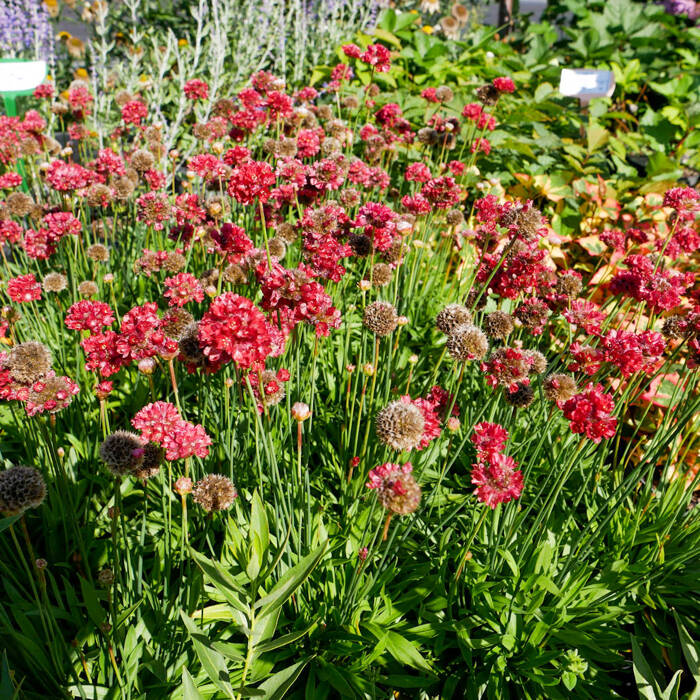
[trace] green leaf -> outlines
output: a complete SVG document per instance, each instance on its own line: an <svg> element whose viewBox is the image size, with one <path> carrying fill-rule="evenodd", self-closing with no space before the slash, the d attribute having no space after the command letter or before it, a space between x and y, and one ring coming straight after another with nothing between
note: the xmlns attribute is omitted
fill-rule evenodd
<svg viewBox="0 0 700 700"><path fill-rule="evenodd" d="M308 634L316 625L316 619L313 623L303 630L287 634L270 641L259 644L255 647L256 654L260 654L280 648L300 639Z"/></svg>
<svg viewBox="0 0 700 700"><path fill-rule="evenodd" d="M3 649L2 660L2 664L0 672L0 697L3 700L13 700L17 695L19 691L15 689L11 678L11 674L7 657L7 653Z"/></svg>
<svg viewBox="0 0 700 700"><path fill-rule="evenodd" d="M431 672L432 668L420 653L416 647L395 631L389 630L386 639L386 647L389 652L398 662L419 670Z"/></svg>
<svg viewBox="0 0 700 700"><path fill-rule="evenodd" d="M180 615L191 638L195 652L204 670L208 677L220 691L229 697L234 698L234 692L230 683L228 669L224 657L208 645L206 636L199 629L191 618L182 610L180 610Z"/></svg>
<svg viewBox="0 0 700 700"><path fill-rule="evenodd" d="M260 685L259 689L265 692L264 697L268 700L281 700L294 683L301 673L309 661L303 660L276 673Z"/></svg>
<svg viewBox="0 0 700 700"><path fill-rule="evenodd" d="M0 520L0 533L6 529L11 526L11 525L22 517L22 513L16 515L4 518Z"/></svg>
<svg viewBox="0 0 700 700"><path fill-rule="evenodd" d="M590 154L601 148L606 144L610 137L610 133L603 127L596 123L592 123L586 130L587 140L587 149Z"/></svg>
<svg viewBox="0 0 700 700"><path fill-rule="evenodd" d="M269 594L259 599L254 606L261 609L260 617L264 616L282 606L308 577L319 562L325 552L327 545L327 539L315 550L301 560L298 564L286 571Z"/></svg>
<svg viewBox="0 0 700 700"><path fill-rule="evenodd" d="M97 592L86 579L80 578L80 584L84 602L89 616L93 623L99 627L104 621L106 617L106 612L101 606L97 594Z"/></svg>
<svg viewBox="0 0 700 700"><path fill-rule="evenodd" d="M269 526L265 506L256 490L253 495L252 500L250 528L253 544L258 554L259 561L262 564L266 552L269 546Z"/></svg>
<svg viewBox="0 0 700 700"><path fill-rule="evenodd" d="M631 641L633 656L633 671L635 680L640 697L646 700L659 700L662 694L660 687L654 677L651 669L647 662L635 637L631 636Z"/></svg>
<svg viewBox="0 0 700 700"><path fill-rule="evenodd" d="M241 588L229 574L217 563L190 548L191 555L197 564L202 570L206 577L224 597L232 607L248 616L250 615L250 608L242 602L234 592L243 592Z"/></svg>
<svg viewBox="0 0 700 700"><path fill-rule="evenodd" d="M697 700L700 696L700 650L699 646L693 639L681 621L676 611L674 609L673 614L678 630L681 647L686 663L695 681L696 685L688 700Z"/></svg>
<svg viewBox="0 0 700 700"><path fill-rule="evenodd" d="M182 680L183 700L200 700L202 697L198 691L190 674L186 667L183 667L182 676Z"/></svg>

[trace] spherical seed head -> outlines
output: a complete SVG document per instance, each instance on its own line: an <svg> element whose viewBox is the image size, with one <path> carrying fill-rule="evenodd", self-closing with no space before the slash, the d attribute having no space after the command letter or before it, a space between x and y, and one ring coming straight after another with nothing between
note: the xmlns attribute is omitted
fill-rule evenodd
<svg viewBox="0 0 700 700"><path fill-rule="evenodd" d="M132 473L143 464L145 451L144 443L139 436L133 433L119 430L109 435L100 446L100 457L110 471L114 474L120 476Z"/></svg>
<svg viewBox="0 0 700 700"><path fill-rule="evenodd" d="M352 249L354 254L359 257L364 257L370 254L372 250L372 243L369 237L363 234L351 234L348 239L348 243Z"/></svg>
<svg viewBox="0 0 700 700"><path fill-rule="evenodd" d="M503 340L511 333L514 327L513 316L504 312L498 310L486 315L482 325L484 331L489 338Z"/></svg>
<svg viewBox="0 0 700 700"><path fill-rule="evenodd" d="M446 221L448 225L453 226L458 226L464 223L465 221L463 213L457 209L453 209L448 211L446 215Z"/></svg>
<svg viewBox="0 0 700 700"><path fill-rule="evenodd" d="M89 206L98 208L106 206L111 202L113 198L111 189L105 185L100 183L96 183L87 188L85 199L88 205Z"/></svg>
<svg viewBox="0 0 700 700"><path fill-rule="evenodd" d="M577 392L575 380L571 376L564 374L554 374L547 377L543 383L543 388L545 395L549 400L557 402L564 402L573 397Z"/></svg>
<svg viewBox="0 0 700 700"><path fill-rule="evenodd" d="M222 273L223 280L228 284L239 285L247 283L248 279L245 273L240 265L233 263L225 268Z"/></svg>
<svg viewBox="0 0 700 700"><path fill-rule="evenodd" d="M132 179L127 176L121 176L114 182L115 196L118 200L123 201L128 200L135 190L135 185Z"/></svg>
<svg viewBox="0 0 700 700"><path fill-rule="evenodd" d="M556 287L557 293L570 298L576 298L582 289L582 281L578 276L570 274L560 276L557 280Z"/></svg>
<svg viewBox="0 0 700 700"><path fill-rule="evenodd" d="M499 92L497 88L491 84L485 84L477 89L476 92L477 97L484 105L491 105L495 104L499 96Z"/></svg>
<svg viewBox="0 0 700 700"><path fill-rule="evenodd" d="M286 243L292 243L299 237L299 231L294 225L288 222L281 222L276 229L276 237L280 238Z"/></svg>
<svg viewBox="0 0 700 700"><path fill-rule="evenodd" d="M198 323L195 322L188 325L184 330L178 341L178 347L181 358L185 363L198 367L202 367L206 365L206 357L200 345L198 337Z"/></svg>
<svg viewBox="0 0 700 700"><path fill-rule="evenodd" d="M400 263L402 260L407 249L406 243L399 239L395 239L387 250L383 251L382 255L385 261L390 264L395 263Z"/></svg>
<svg viewBox="0 0 700 700"><path fill-rule="evenodd" d="M421 143L427 145L433 145L438 142L439 134L436 130L429 127L422 127L417 133L417 140Z"/></svg>
<svg viewBox="0 0 700 700"><path fill-rule="evenodd" d="M379 287L387 285L391 282L393 274L392 268L388 265L384 263L376 263L371 272L371 280L373 285Z"/></svg>
<svg viewBox="0 0 700 700"><path fill-rule="evenodd" d="M148 479L158 474L159 469L165 458L165 449L154 443L149 443L144 446L143 459L142 463L130 474L137 479Z"/></svg>
<svg viewBox="0 0 700 700"><path fill-rule="evenodd" d="M531 386L522 382L518 382L516 391L511 392L507 390L505 392L505 398L507 403L517 408L523 408L529 406L534 400L534 392Z"/></svg>
<svg viewBox="0 0 700 700"><path fill-rule="evenodd" d="M194 318L191 313L182 308L176 307L167 312L162 319L161 327L163 331L167 336L176 340L182 337L185 330L194 322Z"/></svg>
<svg viewBox="0 0 700 700"><path fill-rule="evenodd" d="M93 244L87 248L86 252L86 256L90 259L97 262L104 262L108 261L110 256L109 251L107 247L101 244Z"/></svg>
<svg viewBox="0 0 700 700"><path fill-rule="evenodd" d="M67 288L67 278L61 273L52 272L47 274L44 278L42 284L44 291L55 293L59 293Z"/></svg>
<svg viewBox="0 0 700 700"><path fill-rule="evenodd" d="M488 300L488 291L474 288L469 291L465 302L465 306L479 310L485 307Z"/></svg>
<svg viewBox="0 0 700 700"><path fill-rule="evenodd" d="M9 194L6 200L7 211L11 214L19 217L29 215L34 207L34 202L30 196L22 192L14 192Z"/></svg>
<svg viewBox="0 0 700 700"><path fill-rule="evenodd" d="M527 350L525 353L531 364L530 374L543 374L547 368L547 361L545 357L541 352L534 350Z"/></svg>
<svg viewBox="0 0 700 700"><path fill-rule="evenodd" d="M109 568L104 568L98 573L97 580L98 583L101 587L106 588L110 587L114 581L114 572Z"/></svg>
<svg viewBox="0 0 700 700"><path fill-rule="evenodd" d="M377 493L380 504L394 514L403 515L409 514L413 512L417 509L421 499L421 490L415 479L411 473L403 473L399 472L389 478L378 488Z"/></svg>
<svg viewBox="0 0 700 700"><path fill-rule="evenodd" d="M387 302L375 301L368 305L365 309L363 317L363 323L366 328L380 337L386 336L393 332L397 326L398 319L396 311L393 305Z"/></svg>
<svg viewBox="0 0 700 700"><path fill-rule="evenodd" d="M172 273L176 273L184 269L186 265L186 257L180 253L174 252L169 252L163 264L163 268L168 272Z"/></svg>
<svg viewBox="0 0 700 700"><path fill-rule="evenodd" d="M425 424L421 411L413 404L398 400L389 404L377 414L375 425L377 436L382 443L398 451L409 451L418 446L423 436Z"/></svg>
<svg viewBox="0 0 700 700"><path fill-rule="evenodd" d="M209 474L195 484L193 491L193 499L197 503L207 512L220 511L230 508L237 496L237 492L232 482L227 477L217 474Z"/></svg>
<svg viewBox="0 0 700 700"><path fill-rule="evenodd" d="M151 169L155 163L155 159L152 153L143 149L141 149L134 152L131 159L131 164L134 169L140 172L144 172Z"/></svg>
<svg viewBox="0 0 700 700"><path fill-rule="evenodd" d="M446 347L448 352L452 358L459 361L478 360L482 359L488 351L488 340L485 334L480 329L473 325L465 324L456 327L448 336Z"/></svg>
<svg viewBox="0 0 700 700"><path fill-rule="evenodd" d="M281 238L275 237L268 240L268 246L270 255L278 260L282 260L286 253L286 246L284 242Z"/></svg>
<svg viewBox="0 0 700 700"><path fill-rule="evenodd" d="M450 334L455 327L462 325L469 324L473 321L471 314L467 308L460 304L449 304L442 309L436 316L436 328L446 334Z"/></svg>
<svg viewBox="0 0 700 700"><path fill-rule="evenodd" d="M518 215L518 232L524 239L529 240L536 238L538 230L543 226L543 215L536 207L530 207L520 211Z"/></svg>
<svg viewBox="0 0 700 700"><path fill-rule="evenodd" d="M46 494L46 484L40 472L33 467L25 466L15 466L0 472L0 512L6 515L14 515L22 513L31 508L36 508L44 501Z"/></svg>
<svg viewBox="0 0 700 700"><path fill-rule="evenodd" d="M444 85L437 88L435 92L436 98L441 102L449 102L453 99L454 95L452 89L445 85Z"/></svg>
<svg viewBox="0 0 700 700"><path fill-rule="evenodd" d="M31 385L46 375L51 368L52 359L51 354L47 347L41 343L34 341L29 341L15 346L8 355L5 365L13 379L17 382L24 385Z"/></svg>
<svg viewBox="0 0 700 700"><path fill-rule="evenodd" d="M674 339L682 337L683 333L683 324L682 322L683 316L679 315L675 315L666 318L661 329L662 334L668 338Z"/></svg>
<svg viewBox="0 0 700 700"><path fill-rule="evenodd" d="M89 280L81 282L78 286L78 291L81 296L86 297L90 297L94 296L98 294L99 289L96 283Z"/></svg>

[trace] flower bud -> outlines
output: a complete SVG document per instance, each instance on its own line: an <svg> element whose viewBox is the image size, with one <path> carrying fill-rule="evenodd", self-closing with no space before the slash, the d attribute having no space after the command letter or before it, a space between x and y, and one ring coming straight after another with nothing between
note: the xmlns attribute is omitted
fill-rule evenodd
<svg viewBox="0 0 700 700"><path fill-rule="evenodd" d="M305 403L301 402L297 402L293 404L291 410L291 414L294 419L299 422L303 422L310 417L311 413L310 407Z"/></svg>
<svg viewBox="0 0 700 700"><path fill-rule="evenodd" d="M142 374L150 375L155 371L156 363L154 359L149 357L141 359L138 363L138 369Z"/></svg>
<svg viewBox="0 0 700 700"><path fill-rule="evenodd" d="M181 477L176 480L174 487L174 491L181 496L187 495L192 492L193 487L193 483L191 479L187 477Z"/></svg>

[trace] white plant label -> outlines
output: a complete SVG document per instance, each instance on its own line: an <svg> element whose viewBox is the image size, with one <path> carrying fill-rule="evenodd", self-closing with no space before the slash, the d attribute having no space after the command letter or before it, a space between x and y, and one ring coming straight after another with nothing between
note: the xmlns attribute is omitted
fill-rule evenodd
<svg viewBox="0 0 700 700"><path fill-rule="evenodd" d="M45 60L33 61L5 62L0 63L0 92L18 92L31 90L42 84L46 77L47 73L47 64Z"/></svg>
<svg viewBox="0 0 700 700"><path fill-rule="evenodd" d="M613 94L615 86L614 74L610 71L585 69L562 69L559 88L560 93L565 96L578 97L582 103L588 103L592 98L608 97Z"/></svg>

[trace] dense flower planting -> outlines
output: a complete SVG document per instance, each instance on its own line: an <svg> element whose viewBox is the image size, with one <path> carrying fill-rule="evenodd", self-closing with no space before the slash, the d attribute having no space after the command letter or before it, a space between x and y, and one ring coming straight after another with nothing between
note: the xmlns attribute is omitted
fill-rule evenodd
<svg viewBox="0 0 700 700"><path fill-rule="evenodd" d="M458 98L449 86L425 86L409 110L378 85L396 57L377 42L344 44L326 85L290 89L272 73L257 71L242 89L203 108L212 86L193 75L182 88L189 106L180 141L192 147L185 158L165 141L155 104L117 92L120 123L106 135L94 127L92 86L76 80L60 94L44 85L36 90L36 109L0 120L0 238L3 262L0 370L0 424L8 438L0 480L1 537L9 665L33 692L104 698L110 687L162 698L184 687L185 697L368 695L422 689L432 697L455 697L488 686L500 698L512 687L537 697L540 682L559 698L575 687L587 698L622 685L631 628L653 602L652 581L662 586L698 553L699 516L690 505L696 483L700 293L695 273L700 242L700 193L685 184L638 195L633 212L602 223L590 215L578 236L555 231L548 201L482 177L479 166L497 146L498 111L519 93L517 76L497 75ZM577 648L566 630L579 624L595 636ZM581 188L582 208L596 195Z"/></svg>

